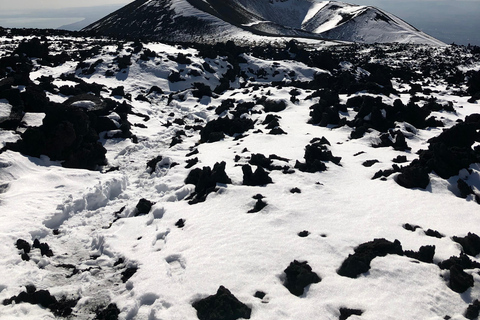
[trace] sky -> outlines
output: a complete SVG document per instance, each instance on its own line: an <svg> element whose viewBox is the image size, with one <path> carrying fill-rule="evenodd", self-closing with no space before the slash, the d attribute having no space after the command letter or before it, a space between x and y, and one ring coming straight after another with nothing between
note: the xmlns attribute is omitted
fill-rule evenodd
<svg viewBox="0 0 480 320"><path fill-rule="evenodd" d="M446 43L471 44L480 45L480 18L480 0L458 0L454 1L440 0L408 0L404 1L382 0L346 0L345 2L362 5L372 5L394 14L421 30L433 36ZM132 1L128 0L85 0L81 1L73 0L20 0L16 1L0 0L0 26L7 27L50 28L57 28L74 23L78 23L85 19L89 22L93 22L123 6Z"/></svg>

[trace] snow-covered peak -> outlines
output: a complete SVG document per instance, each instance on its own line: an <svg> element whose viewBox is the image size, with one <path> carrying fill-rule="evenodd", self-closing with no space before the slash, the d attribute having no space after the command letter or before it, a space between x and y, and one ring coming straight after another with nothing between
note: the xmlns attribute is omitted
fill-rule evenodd
<svg viewBox="0 0 480 320"><path fill-rule="evenodd" d="M335 1L294 0L151 0L137 0L103 19L89 26L85 30L103 34L112 34L120 36L189 41L223 41L231 39L243 39L258 36L265 40L269 37L290 37L323 40L337 40L353 42L380 43L386 42L417 43L436 45L443 45L443 43L427 35L395 16L373 7L356 5Z"/></svg>

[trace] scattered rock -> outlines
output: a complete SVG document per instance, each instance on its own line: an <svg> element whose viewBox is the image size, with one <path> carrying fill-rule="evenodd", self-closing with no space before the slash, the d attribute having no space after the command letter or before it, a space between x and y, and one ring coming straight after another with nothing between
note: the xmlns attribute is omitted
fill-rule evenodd
<svg viewBox="0 0 480 320"><path fill-rule="evenodd" d="M248 213L255 213L260 211L267 206L267 203L265 202L261 199L257 199L257 200L253 209L249 210Z"/></svg>
<svg viewBox="0 0 480 320"><path fill-rule="evenodd" d="M464 252L468 255L473 256L477 256L480 252L480 237L474 233L469 232L466 236L462 238L454 236L452 240L458 243L462 246Z"/></svg>
<svg viewBox="0 0 480 320"><path fill-rule="evenodd" d="M317 283L321 281L321 279L316 273L312 271L312 268L308 265L307 261L301 262L294 260L284 271L286 275L286 279L284 285L291 293L297 296L300 296L304 294L304 288L309 285L313 283Z"/></svg>
<svg viewBox="0 0 480 320"><path fill-rule="evenodd" d="M381 239L374 239L374 241L368 242L360 245L354 249L354 255L350 254L337 271L339 275L352 278L355 278L359 275L366 272L370 269L370 262L376 257L382 257L391 254L403 255L403 250L399 241L395 240L393 243L383 238Z"/></svg>
<svg viewBox="0 0 480 320"><path fill-rule="evenodd" d="M32 247L40 249L42 257L43 256L51 257L53 256L53 252L52 251L47 243L40 243L38 239L35 239Z"/></svg>
<svg viewBox="0 0 480 320"><path fill-rule="evenodd" d="M476 299L468 306L464 314L465 318L470 319L476 319L479 317L480 309L480 301L477 299Z"/></svg>
<svg viewBox="0 0 480 320"><path fill-rule="evenodd" d="M307 237L310 233L309 231L305 230L298 233L299 238L300 237Z"/></svg>
<svg viewBox="0 0 480 320"><path fill-rule="evenodd" d="M149 213L151 209L151 208L155 203L143 198L141 199L140 199L136 206L136 211L135 216L144 215Z"/></svg>
<svg viewBox="0 0 480 320"><path fill-rule="evenodd" d="M129 267L125 269L121 274L122 275L121 280L124 284L125 283L135 274L138 269L137 267Z"/></svg>
<svg viewBox="0 0 480 320"><path fill-rule="evenodd" d="M339 320L345 320L348 318L353 315L361 316L363 313L363 311L358 309L342 308L341 307L339 311L340 313Z"/></svg>
<svg viewBox="0 0 480 320"><path fill-rule="evenodd" d="M257 166L255 172L252 172L252 170L251 166L247 164L242 166L243 176L243 185L254 186L262 186L273 182L269 175L268 174L261 166Z"/></svg>
<svg viewBox="0 0 480 320"><path fill-rule="evenodd" d="M458 293L462 293L464 292L469 288L474 286L474 280L472 275L466 273L462 268L457 265L453 265L450 269L450 273L449 286L452 290Z"/></svg>
<svg viewBox="0 0 480 320"><path fill-rule="evenodd" d="M362 163L362 165L366 167L370 167L374 165L375 163L379 163L379 160L373 159L375 160L367 160Z"/></svg>
<svg viewBox="0 0 480 320"><path fill-rule="evenodd" d="M240 301L227 289L223 286L220 286L216 294L195 302L191 305L197 310L197 316L199 320L235 320L241 318L250 319L251 313L251 309Z"/></svg>
<svg viewBox="0 0 480 320"><path fill-rule="evenodd" d="M176 226L179 228L183 228L185 225L186 220L184 219L180 219L175 223L175 227Z"/></svg>
<svg viewBox="0 0 480 320"><path fill-rule="evenodd" d="M116 304L112 303L107 306L107 307L103 309L99 309L95 312L96 316L95 316L94 320L118 320L118 315L119 317L120 311Z"/></svg>
<svg viewBox="0 0 480 320"><path fill-rule="evenodd" d="M147 162L147 169L150 169L150 173L151 173L155 172L157 164L164 158L162 156L158 156L152 159Z"/></svg>
<svg viewBox="0 0 480 320"><path fill-rule="evenodd" d="M188 198L193 199L188 203L193 204L205 201L207 195L215 190L217 183L224 184L230 184L231 180L225 172L226 163L222 161L221 163L215 163L215 164L212 170L210 167L203 167L203 169L196 168L191 171L190 172L185 180L186 184L195 184L195 192Z"/></svg>
<svg viewBox="0 0 480 320"><path fill-rule="evenodd" d="M425 231L425 235L432 237L438 238L442 238L445 236L436 230L428 229L429 230Z"/></svg>
<svg viewBox="0 0 480 320"><path fill-rule="evenodd" d="M432 246L428 245L426 246L421 246L418 252L407 250L404 251L405 256L421 261L427 263L433 263L433 259L435 252L435 246Z"/></svg>

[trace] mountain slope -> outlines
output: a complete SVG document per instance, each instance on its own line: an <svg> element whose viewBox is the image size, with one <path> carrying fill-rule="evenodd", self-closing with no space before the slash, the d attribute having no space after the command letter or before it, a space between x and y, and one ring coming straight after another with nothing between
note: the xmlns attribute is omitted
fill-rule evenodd
<svg viewBox="0 0 480 320"><path fill-rule="evenodd" d="M185 41L200 40L211 41L247 38L253 34L259 36L290 37L324 40L336 40L372 43L379 42L419 43L437 45L442 45L443 43L421 32L399 18L373 7L353 5L335 1L293 0L225 0L138 0L83 29L100 34L108 34L123 36Z"/></svg>
<svg viewBox="0 0 480 320"><path fill-rule="evenodd" d="M60 37L39 29L35 37L7 29L0 37L0 264L4 276L0 278L0 313L2 319L152 319L195 320L215 317L215 313L230 312L251 320L344 319L351 315L358 319L454 319L475 318L480 296L480 144L480 56L465 47L440 47L409 45L372 45L336 46L321 50L271 46L239 47L232 44L181 46L70 35Z"/></svg>

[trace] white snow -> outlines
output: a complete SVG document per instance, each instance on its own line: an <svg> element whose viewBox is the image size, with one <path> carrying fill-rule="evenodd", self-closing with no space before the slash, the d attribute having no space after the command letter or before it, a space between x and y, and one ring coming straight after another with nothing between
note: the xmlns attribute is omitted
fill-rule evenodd
<svg viewBox="0 0 480 320"><path fill-rule="evenodd" d="M456 197L449 189L459 176L447 181L431 173L431 183L426 190L403 189L390 178L385 181L370 179L377 170L391 168L391 159L406 154L409 160L417 159L416 151L425 148L428 139L441 133L441 127L410 134L407 140L412 150L406 153L387 148L371 148L379 133L373 130L360 140L349 139L351 128L332 129L307 124L311 105L319 100L304 99L312 92L301 89L298 103L289 102L291 88L259 87L256 91L251 87L232 89L218 96L199 101L187 91L183 101L166 102L168 93L189 89L193 83L202 81L214 89L230 64L221 57L206 60L215 71L209 78L189 76L187 72L203 61L195 50L150 43L147 47L159 55L146 62L135 59L126 73L110 78L103 76L112 57L100 55L104 61L90 77L77 75L88 82L96 82L112 88L122 85L135 97L157 84L167 95L149 96L152 104L132 99L133 110L149 115L149 121L129 114L132 124L143 123L147 128L132 126L133 133L138 137L137 145L128 139L103 140L110 166L119 166L119 170L107 173L65 168L47 158L27 157L12 151L0 153L0 185L7 185L0 193L0 270L0 300L19 294L26 284L34 284L39 289L48 289L54 296L81 297L74 311L81 320L95 307L115 302L121 311L120 319L198 319L191 302L213 294L221 284L253 310L251 319L263 320L338 319L340 307L364 309L362 316L350 319L443 319L446 314L460 320L467 304L480 297L478 269L471 272L477 284L461 296L447 287L444 273L434 264L421 263L407 257L390 255L372 260L370 271L353 280L335 273L344 260L360 244L377 238L398 239L405 250L417 250L424 245L436 245L434 263L461 253L461 248L451 238L473 232L480 234L480 217L477 204L471 195L467 200ZM280 113L280 126L288 135L272 135L250 132L238 141L229 136L219 142L198 144L198 131L188 130L183 142L170 148L171 139L182 125L162 126L178 117L189 123L217 118L212 108L225 99L234 98L238 101L252 101L252 95L267 95L268 90L274 99L287 101L287 108ZM290 160L277 164L293 166L296 160L303 161L304 147L314 138L324 136L330 141L332 154L342 157L341 167L329 162L326 172L284 174L277 170L270 173L274 183L259 187L243 186L241 167L252 153L275 154ZM185 160L197 156L199 161L193 168L212 167L216 162L225 161L227 173L234 183L217 186L219 190L210 194L205 202L191 205L185 200L195 187L183 183L191 169L185 168ZM323 70L292 61L269 61L245 55L246 63L240 65L250 77L263 68L266 77L255 79L254 85L283 80L306 81ZM311 285L302 297L293 296L283 285L284 270L294 259L307 262L323 281ZM1 319L55 319L51 312L38 306L22 303L0 307ZM449 127L477 110L478 106L445 90L432 95L444 101L456 101L456 114L439 112ZM30 261L23 261L14 244L20 238L32 243L35 238L49 244L55 255L49 259L33 252ZM69 62L57 67L42 67L30 75L32 79L75 71L76 63ZM125 259L125 265L138 267L138 271L125 284L119 281L122 268L113 266L120 257ZM149 214L135 217L135 206L141 197L156 202ZM166 57L180 53L191 54L192 65L179 65ZM256 204L252 196L263 194L268 205L258 213L246 214ZM154 173L147 172L146 162L160 154L164 157ZM26 114L24 120L28 126L40 126L42 114ZM470 167L471 185L479 186L480 166L476 164ZM169 73L180 69L185 81L172 84L166 80ZM443 239L428 237L422 231L432 228L446 235ZM82 271L72 276L59 264L74 264ZM409 95L381 97L388 105L398 98L408 101ZM1 130L1 141L17 139L16 134ZM401 227L407 222L423 227L412 233ZM92 101L77 101L73 106L92 108ZM411 124L398 122L398 129L408 134ZM361 165L370 158L380 162L369 169ZM248 116L260 123L266 115L254 113ZM263 300L253 297L258 290L268 293ZM296 235L306 229L312 234L303 239ZM179 229L174 223L185 218L185 227ZM0 110L8 110L9 104L1 100ZM187 158L192 146L200 152ZM346 60L341 66L349 70L353 65ZM293 187L301 188L301 193L290 193ZM120 120L119 114L111 114L110 119ZM351 96L341 95L342 103ZM344 115L352 119L355 112Z"/></svg>
<svg viewBox="0 0 480 320"><path fill-rule="evenodd" d="M9 117L11 112L12 107L6 99L0 99L0 120L4 119Z"/></svg>

